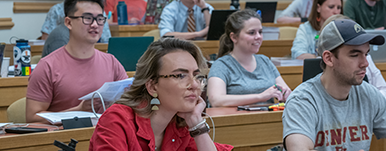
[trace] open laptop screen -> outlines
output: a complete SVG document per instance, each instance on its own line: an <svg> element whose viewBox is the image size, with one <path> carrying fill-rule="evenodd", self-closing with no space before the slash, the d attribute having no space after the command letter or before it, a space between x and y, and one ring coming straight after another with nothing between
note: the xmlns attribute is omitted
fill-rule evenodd
<svg viewBox="0 0 386 151"><path fill-rule="evenodd" d="M227 19L232 13L236 11L237 10L213 10L212 13L209 26L209 30L207 36L207 40L218 40L225 31L224 26L225 28L225 23Z"/></svg>
<svg viewBox="0 0 386 151"><path fill-rule="evenodd" d="M246 2L245 8L247 9L248 8L256 11L259 10L261 11L262 22L265 23L273 23L275 18L275 14L277 5L277 2Z"/></svg>

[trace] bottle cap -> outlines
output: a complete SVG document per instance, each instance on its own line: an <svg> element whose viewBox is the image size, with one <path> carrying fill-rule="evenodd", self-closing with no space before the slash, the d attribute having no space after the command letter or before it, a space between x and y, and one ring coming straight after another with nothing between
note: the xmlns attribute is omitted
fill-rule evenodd
<svg viewBox="0 0 386 151"><path fill-rule="evenodd" d="M28 43L28 40L24 39L19 39L15 41L18 43L20 42L21 43Z"/></svg>

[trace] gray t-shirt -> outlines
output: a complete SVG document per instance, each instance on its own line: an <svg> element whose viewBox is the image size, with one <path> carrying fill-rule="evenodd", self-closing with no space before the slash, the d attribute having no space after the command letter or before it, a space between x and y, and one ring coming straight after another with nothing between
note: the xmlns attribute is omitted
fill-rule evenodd
<svg viewBox="0 0 386 151"><path fill-rule="evenodd" d="M57 49L67 44L69 40L69 30L63 23L59 25L49 34L49 35L45 42L42 54L42 58L46 56Z"/></svg>
<svg viewBox="0 0 386 151"><path fill-rule="evenodd" d="M379 138L386 138L386 100L376 88L366 82L356 86L352 86L349 93L348 99L344 101L340 101L335 99L327 93L321 82L320 77L323 74L320 74L315 77L301 84L292 92L287 100L285 109L282 117L283 125L283 139L287 136L295 133L304 135L308 137L314 142L316 150L320 150L333 151L338 150L357 151L361 149L369 150L373 132Z"/></svg>
<svg viewBox="0 0 386 151"><path fill-rule="evenodd" d="M211 67L208 77L209 78L213 77L217 77L223 80L226 84L226 88L227 94L256 94L261 93L270 87L276 84L276 78L280 76L280 74L277 69L274 65L269 59L269 58L263 55L255 55L257 65L256 69L252 72L247 71L244 67L241 66L237 60L233 58L230 54L228 54L216 60Z"/></svg>

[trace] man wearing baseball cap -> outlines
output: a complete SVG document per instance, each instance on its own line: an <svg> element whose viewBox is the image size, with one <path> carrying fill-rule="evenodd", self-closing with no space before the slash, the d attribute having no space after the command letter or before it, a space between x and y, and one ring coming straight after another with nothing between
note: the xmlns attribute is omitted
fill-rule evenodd
<svg viewBox="0 0 386 151"><path fill-rule="evenodd" d="M319 54L322 58L321 67L324 69L322 73L298 86L287 99L286 106L282 117L283 123L283 133L284 145L288 151L312 150L341 151L350 151L369 150L373 133L379 138L386 138L386 99L376 88L366 82L362 82L365 75L368 64L366 56L369 51L369 44L382 45L385 41L383 36L379 35L367 34L361 26L352 20L345 19L331 21L322 30L318 40L318 50Z"/></svg>

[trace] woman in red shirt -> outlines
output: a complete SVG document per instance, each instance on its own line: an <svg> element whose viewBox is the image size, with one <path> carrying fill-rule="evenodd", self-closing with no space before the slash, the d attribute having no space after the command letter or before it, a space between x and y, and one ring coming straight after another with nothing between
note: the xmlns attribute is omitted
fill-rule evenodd
<svg viewBox="0 0 386 151"><path fill-rule="evenodd" d="M209 129L201 114L205 107L205 103L200 96L201 90L206 83L205 76L202 76L201 71L207 67L199 48L190 42L176 39L166 38L152 43L142 57L138 61L136 70L135 79L129 90L122 95L121 99L109 108L100 118L90 142L90 146L89 150L120 150L129 150L156 151L160 150L171 151L189 150L222 151L231 150L233 146L214 143L208 134Z"/></svg>

